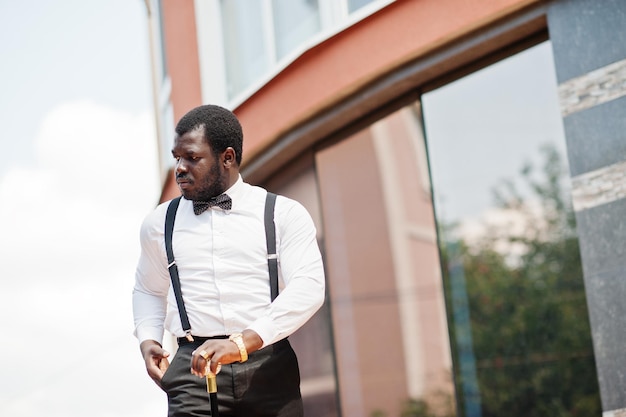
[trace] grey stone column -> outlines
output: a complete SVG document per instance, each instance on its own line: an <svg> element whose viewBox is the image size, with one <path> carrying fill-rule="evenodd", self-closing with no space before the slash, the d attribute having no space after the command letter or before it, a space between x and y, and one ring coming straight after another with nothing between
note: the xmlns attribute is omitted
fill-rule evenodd
<svg viewBox="0 0 626 417"><path fill-rule="evenodd" d="M548 7L548 26L553 49L572 180L572 196L577 219L586 290L604 417L626 417L626 0L553 0Z"/></svg>

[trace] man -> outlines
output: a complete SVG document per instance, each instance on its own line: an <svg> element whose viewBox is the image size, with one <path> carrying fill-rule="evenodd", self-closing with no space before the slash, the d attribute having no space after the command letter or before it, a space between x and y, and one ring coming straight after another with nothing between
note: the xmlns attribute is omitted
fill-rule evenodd
<svg viewBox="0 0 626 417"><path fill-rule="evenodd" d="M264 220L265 189L244 183L239 172L242 155L243 133L239 122L232 112L218 106L206 105L191 110L177 124L173 155L176 160L176 179L182 195L176 214L172 239L173 252L179 276L183 302L191 329L187 338L182 324L174 292L171 287L164 238L164 225L168 203L161 204L145 218L141 228L141 253L137 268L133 297L135 331L149 376L168 394L168 417L211 415L204 376L207 369L217 374L218 400L220 416L303 416L297 359L286 338L304 324L322 305L324 298L324 273L313 220L301 204L282 196L277 196L274 214L281 292L271 302ZM164 328L178 338L178 349L170 365L162 343ZM208 206L217 198L224 206Z"/></svg>

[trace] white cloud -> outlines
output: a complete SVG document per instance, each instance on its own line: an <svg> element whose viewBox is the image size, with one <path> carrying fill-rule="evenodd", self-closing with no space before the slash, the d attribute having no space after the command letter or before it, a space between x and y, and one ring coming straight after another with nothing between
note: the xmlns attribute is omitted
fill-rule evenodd
<svg viewBox="0 0 626 417"><path fill-rule="evenodd" d="M139 253L138 230L144 216L158 202L159 186L155 138L152 120L148 113L136 115L121 112L90 102L73 102L55 108L44 120L36 140L36 166L14 168L0 179L0 241L1 277L3 288L0 306L3 336L1 366L0 414L14 417L47 416L154 416L165 412L165 397L146 374L136 341L132 335L131 294L135 264Z"/></svg>

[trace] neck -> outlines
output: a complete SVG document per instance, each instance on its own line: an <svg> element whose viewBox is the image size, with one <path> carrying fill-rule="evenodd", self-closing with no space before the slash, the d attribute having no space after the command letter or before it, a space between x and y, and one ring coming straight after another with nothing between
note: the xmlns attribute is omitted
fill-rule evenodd
<svg viewBox="0 0 626 417"><path fill-rule="evenodd" d="M236 183L239 178L239 171L240 170L232 168L228 170L227 177L226 187L224 191L228 190L231 187Z"/></svg>

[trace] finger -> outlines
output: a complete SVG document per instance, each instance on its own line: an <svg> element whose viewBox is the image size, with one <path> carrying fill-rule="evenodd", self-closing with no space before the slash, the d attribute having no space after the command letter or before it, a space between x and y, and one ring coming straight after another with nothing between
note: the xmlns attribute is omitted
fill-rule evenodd
<svg viewBox="0 0 626 417"><path fill-rule="evenodd" d="M214 375L216 375L220 372L222 365L219 361L216 361L213 359L209 362L208 366L209 368L209 372L213 374Z"/></svg>
<svg viewBox="0 0 626 417"><path fill-rule="evenodd" d="M157 346L155 346L148 351L148 357L151 358L154 363L157 364L164 358L166 358L170 356L169 352Z"/></svg>
<svg viewBox="0 0 626 417"><path fill-rule="evenodd" d="M152 366L147 369L149 375L155 382L159 383L162 378L164 374L164 373L163 369L162 371L159 366Z"/></svg>
<svg viewBox="0 0 626 417"><path fill-rule="evenodd" d="M165 357L160 361L158 366L160 371L162 372L162 376L168 368L169 366L169 362L167 358Z"/></svg>
<svg viewBox="0 0 626 417"><path fill-rule="evenodd" d="M193 352L192 353L191 360L191 364L192 368L198 368L199 364L201 364L204 359L205 362L207 357L209 357L207 352L202 349L200 349Z"/></svg>
<svg viewBox="0 0 626 417"><path fill-rule="evenodd" d="M210 360L211 354L202 348L192 352L191 363L191 373L195 375L200 377L204 376L208 360Z"/></svg>
<svg viewBox="0 0 626 417"><path fill-rule="evenodd" d="M213 350L206 349L201 347L191 352L193 353L191 358L193 362L194 358L197 358L201 357L206 360L211 357L212 351Z"/></svg>
<svg viewBox="0 0 626 417"><path fill-rule="evenodd" d="M191 369L191 373L196 376L200 377L204 376L204 370L206 365L202 364L207 362L202 359L200 359L194 364L192 364Z"/></svg>

